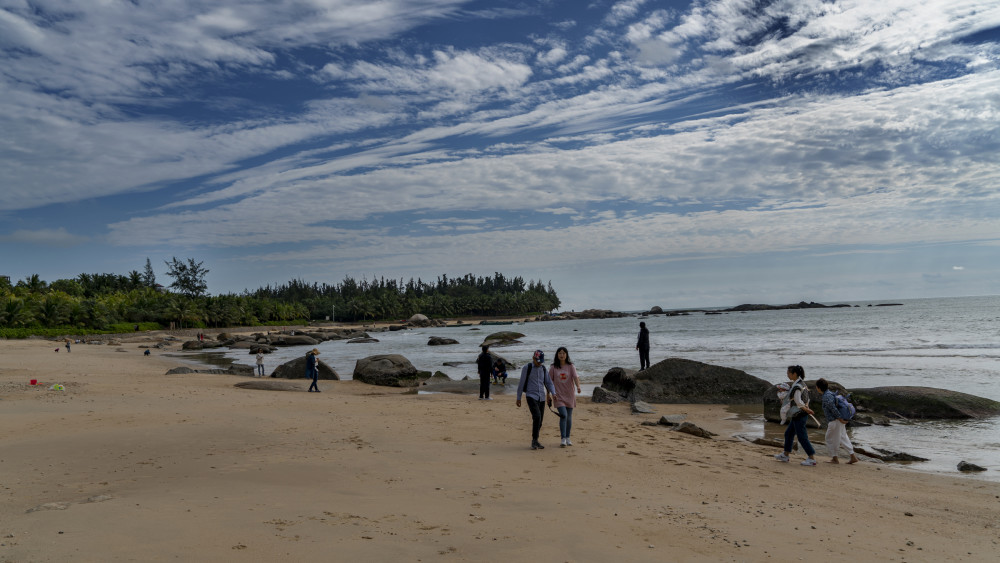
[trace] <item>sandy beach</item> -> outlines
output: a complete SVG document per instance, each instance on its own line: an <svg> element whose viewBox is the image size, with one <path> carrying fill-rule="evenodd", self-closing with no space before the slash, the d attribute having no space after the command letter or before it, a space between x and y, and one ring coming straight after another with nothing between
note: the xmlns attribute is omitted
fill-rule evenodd
<svg viewBox="0 0 1000 563"><path fill-rule="evenodd" d="M184 362L158 349L146 358L139 347L159 340L147 333L113 345L74 345L68 355L60 343L43 340L0 341L0 488L0 561L496 561L534 559L561 561L789 561L829 559L852 561L995 561L1000 550L1000 487L993 482L905 471L871 463L807 467L774 461L776 450L730 438L741 426L722 406L656 405L656 415L632 415L627 404L601 405L580 396L574 418L573 447L559 448L557 417L547 413L539 452L530 450L530 416L508 393L489 401L452 394L416 394L349 381L321 381L322 393L290 392L244 390L233 386L249 377L207 374L163 375ZM640 423L676 414L720 435L707 440Z"/></svg>

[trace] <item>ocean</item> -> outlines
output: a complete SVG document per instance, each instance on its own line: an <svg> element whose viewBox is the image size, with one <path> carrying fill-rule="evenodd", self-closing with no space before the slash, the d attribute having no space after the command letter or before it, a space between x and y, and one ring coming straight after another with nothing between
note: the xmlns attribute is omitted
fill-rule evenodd
<svg viewBox="0 0 1000 563"><path fill-rule="evenodd" d="M937 387L1000 400L1000 296L974 297L846 302L851 308L807 309L671 316L656 315L643 319L650 331L652 363L675 356L738 369L771 382L784 381L787 365L803 365L808 380L822 377L850 388L903 385ZM521 343L492 350L519 366L529 360L534 349L542 349L550 359L557 346L566 346L582 380L584 396L589 396L611 367L639 368L636 346L639 317L613 319L558 321L495 326L469 326L372 333L379 343L358 344L336 341L320 343L321 359L348 380L358 358L379 354L403 354L420 370L441 371L453 379L477 378L474 362L484 337L496 331L511 330L526 334ZM985 420L900 423L849 430L852 439L859 445L905 452L931 459L904 465L907 469L956 474L959 460L990 468L981 474L962 474L974 479L1000 481L1000 417ZM771 436L783 429L765 421L756 409L733 409L734 416L743 420L743 436ZM267 357L267 371L305 352L303 347L280 349ZM458 339L459 345L427 346L430 335ZM254 363L245 351L231 350L224 355L240 363ZM468 362L458 367L445 366L445 362ZM818 448L817 458L825 458L825 448ZM657 405L665 414L670 407Z"/></svg>

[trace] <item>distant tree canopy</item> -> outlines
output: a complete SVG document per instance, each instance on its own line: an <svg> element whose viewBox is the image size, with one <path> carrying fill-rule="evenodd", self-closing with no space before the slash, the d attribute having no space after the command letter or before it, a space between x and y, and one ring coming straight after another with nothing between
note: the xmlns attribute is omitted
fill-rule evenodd
<svg viewBox="0 0 1000 563"><path fill-rule="evenodd" d="M263 287L240 294L207 295L203 263L188 259L185 263L175 258L168 265L177 293L172 293L157 285L148 258L144 273L134 270L125 275L111 274L81 274L71 279L60 279L48 284L36 274L12 284L0 277L0 329L63 329L68 333L77 330L126 330L134 324L188 327L219 327L290 323L294 321L321 320L334 315L336 321L400 320L419 312L434 317L523 315L551 311L559 307L560 301L550 282L526 281L520 277L508 278L499 273L484 278L468 274L454 279L442 274L434 281L375 278L358 281L350 277L335 285L322 284L293 280L281 285Z"/></svg>
<svg viewBox="0 0 1000 563"><path fill-rule="evenodd" d="M317 284L296 280L275 287L267 286L249 294L255 297L304 304L314 319L335 314L335 321L353 321L371 319L403 319L419 312L429 316L500 316L547 312L558 308L561 302L551 284L543 284L541 280L527 282L521 277L508 278L497 272L491 277L479 277L469 274L454 279L442 274L433 282L425 282L421 279L387 279L383 277L369 281L365 279L358 281L348 276L338 285Z"/></svg>

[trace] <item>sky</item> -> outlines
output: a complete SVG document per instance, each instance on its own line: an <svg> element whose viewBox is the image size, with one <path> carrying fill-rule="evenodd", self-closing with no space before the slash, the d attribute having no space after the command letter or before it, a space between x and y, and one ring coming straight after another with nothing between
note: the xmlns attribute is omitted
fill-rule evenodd
<svg viewBox="0 0 1000 563"><path fill-rule="evenodd" d="M149 257L159 282L168 285L165 260L203 261L211 295L295 280L335 284L343 280L504 274L553 283L565 310L676 308L760 303L825 302L1000 294L1000 3L995 0L720 0L716 1L590 0L0 0L0 273L15 281L37 273L48 282L85 273L141 272Z"/></svg>

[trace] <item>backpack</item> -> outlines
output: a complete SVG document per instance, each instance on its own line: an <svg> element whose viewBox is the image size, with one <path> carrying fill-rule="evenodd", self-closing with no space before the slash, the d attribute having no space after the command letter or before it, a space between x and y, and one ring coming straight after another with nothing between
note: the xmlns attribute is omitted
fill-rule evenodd
<svg viewBox="0 0 1000 563"><path fill-rule="evenodd" d="M837 394L836 397L836 405L840 419L850 420L856 415L856 408L853 404L849 402L848 397Z"/></svg>

